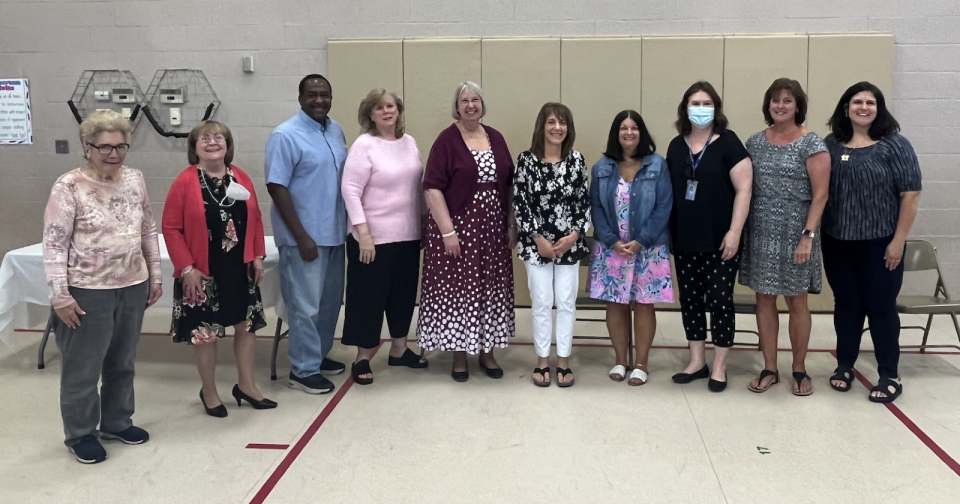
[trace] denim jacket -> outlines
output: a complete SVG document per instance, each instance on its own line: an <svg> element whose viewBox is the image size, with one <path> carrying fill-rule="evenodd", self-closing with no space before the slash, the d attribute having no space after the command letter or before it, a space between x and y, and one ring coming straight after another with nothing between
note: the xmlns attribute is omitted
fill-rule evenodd
<svg viewBox="0 0 960 504"><path fill-rule="evenodd" d="M650 248L668 244L669 237L668 224L673 202L673 194L670 174L665 161L660 155L654 153L643 158L642 165L631 182L629 212L629 237L645 248ZM620 178L617 162L605 155L591 168L592 178L590 187L591 209L596 239L611 248L620 238L618 219L616 213L616 193Z"/></svg>

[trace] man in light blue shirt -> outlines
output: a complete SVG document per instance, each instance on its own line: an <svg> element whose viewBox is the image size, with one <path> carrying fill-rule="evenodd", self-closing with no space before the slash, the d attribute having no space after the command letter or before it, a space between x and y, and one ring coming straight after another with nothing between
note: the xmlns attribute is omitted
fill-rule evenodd
<svg viewBox="0 0 960 504"><path fill-rule="evenodd" d="M336 374L343 372L344 364L325 358L332 346L344 292L346 216L340 185L347 152L344 134L339 124L328 116L332 101L332 89L328 80L321 75L311 74L302 79L299 86L300 113L276 128L267 142L265 156L265 180L273 202L271 214L275 243L279 247L281 291L288 312L289 340L288 354L291 365L288 386L312 394L324 394L333 390L335 385L319 373Z"/></svg>

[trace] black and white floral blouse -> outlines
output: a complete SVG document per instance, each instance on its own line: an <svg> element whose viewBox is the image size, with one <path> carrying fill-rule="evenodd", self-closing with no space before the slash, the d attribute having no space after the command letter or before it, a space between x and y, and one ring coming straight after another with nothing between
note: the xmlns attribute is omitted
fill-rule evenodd
<svg viewBox="0 0 960 504"><path fill-rule="evenodd" d="M514 189L514 202L518 233L518 254L521 259L532 264L545 265L551 262L560 265L575 265L590 252L586 244L585 236L589 228L590 202L587 170L583 156L573 149L562 162L554 163L542 162L529 149L518 156ZM574 231L578 232L579 238L573 247L561 256L551 260L540 256L534 239L538 236L543 236L552 243Z"/></svg>

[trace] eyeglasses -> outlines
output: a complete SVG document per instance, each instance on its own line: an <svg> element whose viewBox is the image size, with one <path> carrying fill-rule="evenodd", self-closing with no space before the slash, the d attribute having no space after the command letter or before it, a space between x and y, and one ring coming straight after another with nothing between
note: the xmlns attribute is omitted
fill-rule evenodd
<svg viewBox="0 0 960 504"><path fill-rule="evenodd" d="M217 142L221 142L225 141L225 136L221 134L216 134L211 136L209 135L203 136L199 138L199 143L208 143L212 141Z"/></svg>
<svg viewBox="0 0 960 504"><path fill-rule="evenodd" d="M117 145L113 145L105 144L95 145L91 143L86 144L98 150L100 154L106 156L110 155L113 150L116 150L118 154L122 155L126 153L130 147L129 144L123 143Z"/></svg>

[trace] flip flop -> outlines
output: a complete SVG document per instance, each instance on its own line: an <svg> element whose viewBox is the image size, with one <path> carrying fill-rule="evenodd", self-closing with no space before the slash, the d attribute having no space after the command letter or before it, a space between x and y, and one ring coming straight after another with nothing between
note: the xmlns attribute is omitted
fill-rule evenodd
<svg viewBox="0 0 960 504"><path fill-rule="evenodd" d="M565 381L561 381L560 378L561 376L565 378L569 374L573 375L571 369L567 368L559 368L558 366L557 373L557 382L559 387L564 388L570 387L574 385L575 380Z"/></svg>
<svg viewBox="0 0 960 504"><path fill-rule="evenodd" d="M813 392L812 385L812 381L809 376L804 372L798 372L794 371L792 375L796 383L796 388L791 389L793 395L802 397L811 395ZM811 390L807 393L800 392L803 379L805 379L811 382Z"/></svg>
<svg viewBox="0 0 960 504"><path fill-rule="evenodd" d="M541 387L549 387L551 383L550 376L550 366L545 368L536 368L532 371L534 375L539 374L543 376L544 380L540 381L533 380L535 385Z"/></svg>
<svg viewBox="0 0 960 504"><path fill-rule="evenodd" d="M765 392L774 385L779 383L780 379L778 371L774 371L763 369L759 375L758 386L754 387L748 384L748 389L753 392L757 393L761 393ZM766 387L761 387L763 380L769 376L773 376L775 378L769 382Z"/></svg>

